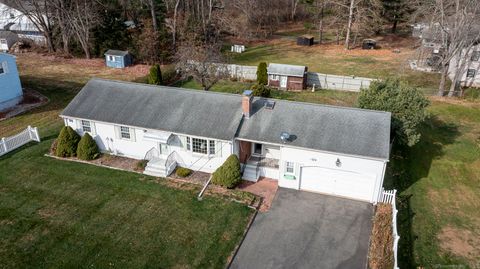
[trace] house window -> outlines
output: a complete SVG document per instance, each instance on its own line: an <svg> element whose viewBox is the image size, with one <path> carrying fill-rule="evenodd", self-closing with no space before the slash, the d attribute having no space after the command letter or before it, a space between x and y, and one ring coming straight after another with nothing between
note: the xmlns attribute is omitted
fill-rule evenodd
<svg viewBox="0 0 480 269"><path fill-rule="evenodd" d="M108 61L114 61L114 57L112 55L108 55L107 57Z"/></svg>
<svg viewBox="0 0 480 269"><path fill-rule="evenodd" d="M131 138L130 132L130 128L129 127L121 126L120 127L120 136L122 139L126 139L130 140Z"/></svg>
<svg viewBox="0 0 480 269"><path fill-rule="evenodd" d="M471 56L471 61L479 61L480 59L480 51L474 51Z"/></svg>
<svg viewBox="0 0 480 269"><path fill-rule="evenodd" d="M82 129L84 132L88 132L91 133L92 129L91 130L91 125L90 121L82 120L81 121Z"/></svg>
<svg viewBox="0 0 480 269"><path fill-rule="evenodd" d="M212 155L216 154L215 144L215 140L209 140L209 154Z"/></svg>
<svg viewBox="0 0 480 269"><path fill-rule="evenodd" d="M7 44L7 41L4 39L0 39L0 44Z"/></svg>
<svg viewBox="0 0 480 269"><path fill-rule="evenodd" d="M196 138L192 138L192 150L194 153L207 154L207 140L205 139Z"/></svg>
<svg viewBox="0 0 480 269"><path fill-rule="evenodd" d="M2 64L1 66L0 64L0 75L5 73L5 71Z"/></svg>
<svg viewBox="0 0 480 269"><path fill-rule="evenodd" d="M272 74L272 80L279 80L279 76L274 74L273 76Z"/></svg>
<svg viewBox="0 0 480 269"><path fill-rule="evenodd" d="M186 147L189 152L191 149L191 138L190 137L186 137Z"/></svg>
<svg viewBox="0 0 480 269"><path fill-rule="evenodd" d="M285 173L290 174L294 174L294 162L287 162L289 161L285 162Z"/></svg>
<svg viewBox="0 0 480 269"><path fill-rule="evenodd" d="M466 77L469 78L474 78L476 74L476 70L474 69L468 69L467 72Z"/></svg>

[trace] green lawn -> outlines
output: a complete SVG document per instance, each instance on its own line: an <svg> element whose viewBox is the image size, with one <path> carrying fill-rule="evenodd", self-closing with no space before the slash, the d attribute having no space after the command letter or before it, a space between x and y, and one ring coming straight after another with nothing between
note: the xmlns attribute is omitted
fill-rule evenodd
<svg viewBox="0 0 480 269"><path fill-rule="evenodd" d="M195 199L200 187L190 190L173 189L161 182L157 183L151 177L88 165L58 160L43 156L53 140L47 140L0 158L0 252L1 268L136 268L144 267L155 268L224 268L228 258L242 237L249 218L253 211L244 205L218 198L206 197L200 202Z"/></svg>
<svg viewBox="0 0 480 269"><path fill-rule="evenodd" d="M204 255L214 258L213 251L219 259L236 240L236 231L229 235L232 240L214 250L209 248L209 241L196 232L207 232L205 227L213 225L208 233L226 233L221 227L236 220L242 222L234 227L243 227L248 212L241 206L210 198L200 205L195 202L192 193L173 190L147 180L139 182L140 175L107 170L85 165L57 161L41 156L48 148L49 140L37 146L32 146L0 159L0 245L0 260L8 262L6 267L19 267L15 263L25 262L25 266L37 267L32 263L53 267L67 267L76 261L92 257L93 267L107 267L102 263L114 256L119 268L141 266L157 259L163 267L178 263L179 267L208 267L222 265L226 256L222 256L222 261L206 261ZM411 149L394 148L385 181L386 188L398 188L400 196L399 214L401 268L414 268L418 266L429 268L445 265L466 265L474 269L480 255L480 145L480 103L476 101L448 101L432 98L431 117L422 127L422 141ZM54 137L63 123L58 117L59 113L89 78L93 76L129 80L142 79L119 69L114 71L102 68L83 68L73 64L61 63L20 55L18 59L24 85L38 90L51 99L50 104L9 120L0 122L0 136L13 134L29 125L38 126L43 137ZM395 73L395 65L377 56L374 64L365 59L346 61L340 58L361 57L344 54L338 56L320 53L309 57L325 57L311 70L339 72L349 65L363 72L358 74L366 76L370 73ZM356 104L357 93L321 90L314 93L306 91L300 93L273 91L273 97L291 100L347 106ZM166 225L174 219L155 219L155 210L163 210L169 214L181 214L181 220L186 222L195 217L207 222L186 230L184 234L177 230L172 232L180 237L167 237L160 228L170 231L178 226ZM285 58L280 57L278 47L271 51L261 48L254 58L255 50L238 55L246 58L238 60L251 64L271 56L280 62L287 62L302 51L284 49ZM210 90L222 92L240 93L252 84L242 82L220 81ZM428 74L416 73L409 76L411 82L434 88L436 84ZM173 246L176 239L182 240L183 244L205 239L207 243L195 245L196 256ZM189 210L196 206L202 207L204 214L192 216ZM198 89L199 85L191 80L181 86ZM233 216L227 215L221 208L236 208ZM123 236L132 241L134 245L122 245ZM52 211L54 222L42 216ZM172 203L172 196L181 201L180 206ZM73 248L79 248L78 257L70 252ZM370 65L370 69L362 70L361 65ZM131 226L142 228L131 233ZM145 241L146 246L138 247L140 241ZM112 257L105 251L112 250ZM175 225L187 225L183 221Z"/></svg>
<svg viewBox="0 0 480 269"><path fill-rule="evenodd" d="M246 51L240 54L234 53L228 53L233 63L247 65L256 65L263 61L270 63L279 63L299 65L304 65L308 66L309 71L323 73L339 75L356 76L372 78L384 78L392 76L397 76L406 79L413 85L422 88L426 93L431 94L436 92L436 88L439 80L439 75L412 71L408 66L407 60L414 57L415 53L410 47L402 48L400 53L393 53L391 49L371 50L365 50L357 49L349 51L345 51L342 45L317 45L310 47L299 46L295 45L295 40L287 38L283 38L260 44L247 47Z"/></svg>
<svg viewBox="0 0 480 269"><path fill-rule="evenodd" d="M422 141L411 149L395 149L388 168L389 172L386 179L386 188L397 188L400 192L400 213L399 217L400 233L400 250L401 268L412 268L419 266L429 268L439 265L453 265L469 266L474 269L478 265L480 253L480 103L463 103L457 102L451 103L435 101L430 108L431 117L422 128Z"/></svg>

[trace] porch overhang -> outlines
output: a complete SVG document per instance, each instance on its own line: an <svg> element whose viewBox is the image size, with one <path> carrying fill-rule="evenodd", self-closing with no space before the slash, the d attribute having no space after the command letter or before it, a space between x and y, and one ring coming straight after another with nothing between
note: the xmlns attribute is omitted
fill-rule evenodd
<svg viewBox="0 0 480 269"><path fill-rule="evenodd" d="M156 131L154 132L145 132L143 138L143 140L147 141L151 141L158 142L164 144L168 144L168 140L171 138L172 134L171 132Z"/></svg>

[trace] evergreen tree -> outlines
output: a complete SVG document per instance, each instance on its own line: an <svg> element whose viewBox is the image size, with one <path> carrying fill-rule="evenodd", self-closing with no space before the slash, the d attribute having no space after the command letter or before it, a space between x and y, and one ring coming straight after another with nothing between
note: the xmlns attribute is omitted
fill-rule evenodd
<svg viewBox="0 0 480 269"><path fill-rule="evenodd" d="M159 64L154 64L150 69L148 80L148 82L149 84L160 85L162 84L162 76L160 66Z"/></svg>
<svg viewBox="0 0 480 269"><path fill-rule="evenodd" d="M260 85L267 85L268 83L267 64L264 62L260 62L257 68L257 73L256 71L257 77L257 83Z"/></svg>

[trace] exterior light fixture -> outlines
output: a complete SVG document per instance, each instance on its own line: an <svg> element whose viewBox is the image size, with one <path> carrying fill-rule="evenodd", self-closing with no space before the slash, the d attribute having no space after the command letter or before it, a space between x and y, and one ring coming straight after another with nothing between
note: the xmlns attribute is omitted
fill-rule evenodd
<svg viewBox="0 0 480 269"><path fill-rule="evenodd" d="M338 157L335 163L337 167L341 167L342 164L339 158Z"/></svg>

